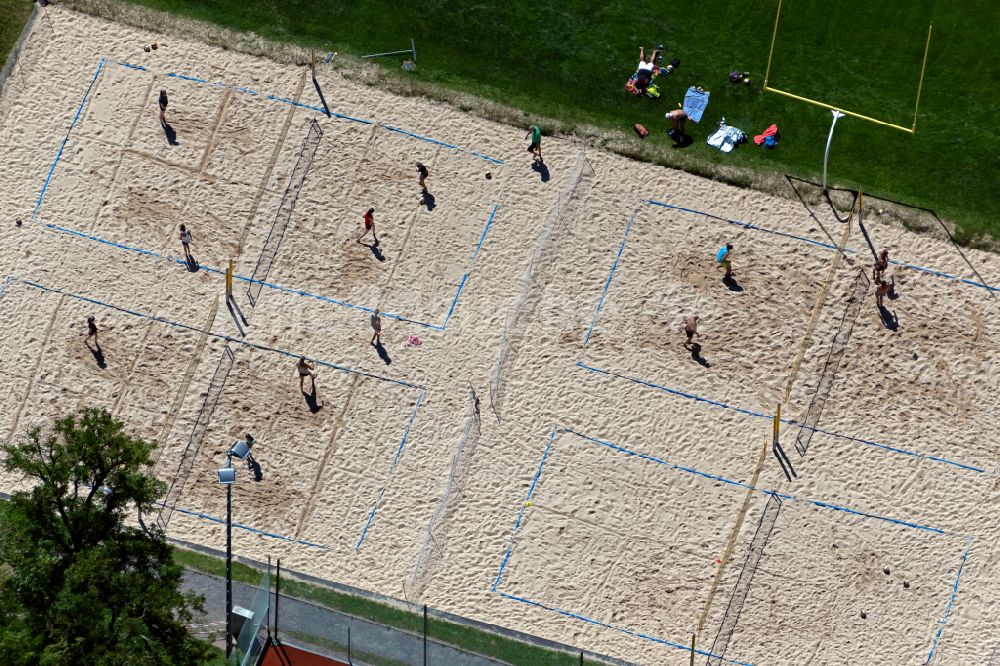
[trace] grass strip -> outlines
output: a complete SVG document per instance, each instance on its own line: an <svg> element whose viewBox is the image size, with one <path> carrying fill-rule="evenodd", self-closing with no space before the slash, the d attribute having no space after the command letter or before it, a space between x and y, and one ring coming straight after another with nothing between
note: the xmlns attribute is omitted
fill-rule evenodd
<svg viewBox="0 0 1000 666"><path fill-rule="evenodd" d="M450 622L437 618L428 618L428 637L464 650L513 664L529 666L572 666L580 664L579 653L574 654L545 648L470 626ZM422 634L423 615L369 599L283 576L281 584L282 595L303 600L373 622L418 635ZM177 562L187 568L221 578L225 578L225 560L175 546L174 557ZM233 561L233 580L255 586L260 584L261 571L244 563ZM304 642L327 647L341 645L323 637L310 637L296 635ZM599 661L584 660L585 664L603 664Z"/></svg>

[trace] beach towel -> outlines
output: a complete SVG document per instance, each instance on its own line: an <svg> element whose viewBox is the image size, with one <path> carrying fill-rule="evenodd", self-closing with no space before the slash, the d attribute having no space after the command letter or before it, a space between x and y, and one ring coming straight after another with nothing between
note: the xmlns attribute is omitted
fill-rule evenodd
<svg viewBox="0 0 1000 666"><path fill-rule="evenodd" d="M755 144L760 145L764 143L766 138L771 137L775 137L778 133L778 128L776 124L772 124L761 134L755 136L754 139Z"/></svg>
<svg viewBox="0 0 1000 666"><path fill-rule="evenodd" d="M625 90L630 93L637 96L641 96L644 94L635 86L638 78L638 71L636 71L625 84ZM660 72L660 66L654 65L650 82L650 86L652 86L653 82Z"/></svg>
<svg viewBox="0 0 1000 666"><path fill-rule="evenodd" d="M696 123L700 122L709 100L710 93L694 86L690 86L686 93L683 102L683 109L690 120Z"/></svg>
<svg viewBox="0 0 1000 666"><path fill-rule="evenodd" d="M746 135L741 129L723 124L706 140L708 144L719 149L723 152L728 153L732 151L738 144L746 141Z"/></svg>

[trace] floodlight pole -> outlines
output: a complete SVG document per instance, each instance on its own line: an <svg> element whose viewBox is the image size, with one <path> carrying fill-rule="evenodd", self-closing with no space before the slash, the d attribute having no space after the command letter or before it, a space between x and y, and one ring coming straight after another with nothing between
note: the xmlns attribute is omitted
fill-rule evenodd
<svg viewBox="0 0 1000 666"><path fill-rule="evenodd" d="M232 629L232 509L231 504L232 482L227 485L226 514L226 610L226 658L227 666L230 662L233 648ZM232 454L227 455L228 467L232 468Z"/></svg>
<svg viewBox="0 0 1000 666"><path fill-rule="evenodd" d="M825 149L823 166L822 187L823 193L827 192L827 170L828 160L833 134L836 123L839 118L844 117L845 114L837 110L831 110L832 116L833 116L829 134Z"/></svg>

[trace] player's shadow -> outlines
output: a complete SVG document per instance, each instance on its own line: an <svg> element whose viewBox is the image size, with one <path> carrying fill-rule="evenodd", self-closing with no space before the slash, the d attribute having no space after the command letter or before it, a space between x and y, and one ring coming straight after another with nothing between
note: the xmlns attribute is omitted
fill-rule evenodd
<svg viewBox="0 0 1000 666"><path fill-rule="evenodd" d="M428 212L433 211L436 206L436 199L434 195L429 192L423 192L421 199L421 203L427 208Z"/></svg>
<svg viewBox="0 0 1000 666"><path fill-rule="evenodd" d="M381 251L377 243L370 243L372 244L363 243L372 253L375 259L383 263L386 259L384 255Z"/></svg>
<svg viewBox="0 0 1000 666"><path fill-rule="evenodd" d="M312 78L313 84L323 106L325 114L328 118L332 116L328 106L320 86L316 78L315 73L313 73Z"/></svg>
<svg viewBox="0 0 1000 666"><path fill-rule="evenodd" d="M722 282L730 291L735 292L743 292L744 288L736 281L735 276L731 275L727 277L723 277Z"/></svg>
<svg viewBox="0 0 1000 666"><path fill-rule="evenodd" d="M387 351L383 345L382 346L381 340L377 340L374 346L377 353L381 360L387 365L391 364L392 361Z"/></svg>
<svg viewBox="0 0 1000 666"><path fill-rule="evenodd" d="M235 324L242 338L245 337L245 327L248 326L248 321L237 304L235 299L231 296L227 296L226 303Z"/></svg>
<svg viewBox="0 0 1000 666"><path fill-rule="evenodd" d="M693 343L690 349L691 353L691 358L696 362L703 367L708 368L712 366L701 354L702 346L698 343Z"/></svg>
<svg viewBox="0 0 1000 666"><path fill-rule="evenodd" d="M673 142L672 144L672 148L679 149L687 148L693 144L693 137L687 134L681 134L671 137Z"/></svg>
<svg viewBox="0 0 1000 666"><path fill-rule="evenodd" d="M193 273L200 271L200 265L196 258L192 255L185 258L185 265L188 271Z"/></svg>
<svg viewBox="0 0 1000 666"><path fill-rule="evenodd" d="M98 367L103 370L107 368L106 360L102 349L98 343L93 347L91 347L90 342L85 342L88 349L92 354Z"/></svg>
<svg viewBox="0 0 1000 666"><path fill-rule="evenodd" d="M315 414L321 410L323 406L318 400L317 390L314 378L311 384L311 391L308 393L304 391L302 392L306 403L311 413Z"/></svg>
<svg viewBox="0 0 1000 666"><path fill-rule="evenodd" d="M165 122L162 125L165 135L169 145L174 146L179 145L177 138L177 134L173 127L169 123Z"/></svg>
<svg viewBox="0 0 1000 666"><path fill-rule="evenodd" d="M883 305L878 306L881 319L884 326L888 329L895 332L899 327L899 322L895 312L888 309Z"/></svg>
<svg viewBox="0 0 1000 666"><path fill-rule="evenodd" d="M550 173L548 168L543 161L539 159L534 161L531 168L535 171L540 175L541 182L547 182L551 179Z"/></svg>
<svg viewBox="0 0 1000 666"><path fill-rule="evenodd" d="M249 456L247 460L249 470L253 473L254 477L254 481L259 482L263 480L263 475L262 468L259 462L254 459L253 456Z"/></svg>

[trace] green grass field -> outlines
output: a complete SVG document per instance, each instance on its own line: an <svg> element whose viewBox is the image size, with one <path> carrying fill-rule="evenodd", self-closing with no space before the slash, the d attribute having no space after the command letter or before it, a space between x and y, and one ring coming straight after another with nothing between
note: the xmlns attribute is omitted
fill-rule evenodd
<svg viewBox="0 0 1000 666"><path fill-rule="evenodd" d="M465 625L456 624L432 617L428 623L428 636L433 639L517 665L532 666L574 666L581 663L577 655L550 650ZM283 595L304 600L391 627L415 634L422 633L422 616L416 612L408 612L397 607L289 578L282 578L281 587ZM182 548L174 548L175 561L187 568L223 578L225 574L225 560ZM253 585L260 585L261 571L242 563L233 562L233 580ZM328 643L327 647L343 647L316 636L297 636L302 641L321 644ZM587 659L583 663L588 666L597 663ZM367 659L371 663L382 663L378 660Z"/></svg>
<svg viewBox="0 0 1000 666"><path fill-rule="evenodd" d="M416 38L420 79L469 92L525 110L530 114L627 132L638 121L655 131L649 139L669 151L662 114L676 105L689 85L701 85L713 93L702 127L689 128L696 142L684 150L683 163L708 174L719 164L818 178L830 111L761 91L777 0L745 0L740 4L714 0L698 3L655 1L596 3L582 1L473 3L432 0L421 2L262 0L136 0L140 4L307 46L357 54L403 48ZM785 0L770 85L909 126L928 23L935 25L916 135L912 135L849 118L839 122L831 156L831 182L930 208L960 225L959 240L968 243L981 233L1000 238L1000 143L992 126L1000 98L1000 64L991 55L1000 18L1000 5L986 0L892 0L888 2ZM682 67L665 81L663 97L656 101L629 96L621 88L637 62L638 45L666 44L668 57L681 57ZM749 144L726 156L703 143L710 129L722 116L751 135L776 121L783 132L779 149L770 152ZM726 73L735 68L751 71L753 86L731 86ZM398 68L398 58L384 60L386 67Z"/></svg>
<svg viewBox="0 0 1000 666"><path fill-rule="evenodd" d="M14 45L32 9L32 4L24 0L0 0L0 67Z"/></svg>

